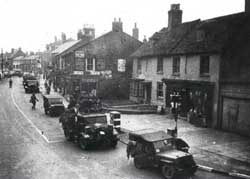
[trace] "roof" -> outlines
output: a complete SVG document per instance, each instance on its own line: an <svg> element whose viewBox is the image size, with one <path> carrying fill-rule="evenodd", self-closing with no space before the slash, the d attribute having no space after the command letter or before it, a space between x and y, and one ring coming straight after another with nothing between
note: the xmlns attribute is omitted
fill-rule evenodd
<svg viewBox="0 0 250 179"><path fill-rule="evenodd" d="M60 55L61 54L71 47L78 43L79 42L81 41L79 40L75 40L71 41L68 41L64 43L57 48L53 51L52 50L52 54Z"/></svg>
<svg viewBox="0 0 250 179"><path fill-rule="evenodd" d="M141 138L146 141L151 142L163 140L171 138L173 138L173 137L169 135L164 131L160 130L156 130L151 128L150 129L136 130L138 131L130 132L129 134L129 138Z"/></svg>
<svg viewBox="0 0 250 179"><path fill-rule="evenodd" d="M136 52L132 54L132 57L136 57L139 58L149 56L160 56L158 55L170 56L184 54L211 53L223 53L231 44L231 46L237 42L241 44L238 39L245 39L246 36L249 36L249 31L244 31L242 26L249 26L250 22L250 18L248 14L243 12L244 13L239 13L210 19L202 21L201 20L197 20L180 24L180 25L170 30L168 28L164 28L152 36L149 41L142 45ZM201 39L197 39L199 32L201 35Z"/></svg>
<svg viewBox="0 0 250 179"><path fill-rule="evenodd" d="M196 21L187 22L180 25L170 30L168 28L164 28L157 32L151 37L149 41L143 44L136 52L131 55L133 57L141 57L148 56L161 55L170 54L179 44L185 37L200 21L201 20L194 20Z"/></svg>
<svg viewBox="0 0 250 179"><path fill-rule="evenodd" d="M111 56L118 55L121 57L126 57L133 53L136 49L137 50L142 44L143 43L124 32L117 32L111 31L95 39L88 42L84 41L82 41L78 43L71 47L68 51L68 53L77 50L81 50L81 49L86 47L87 51L86 55L87 54L92 54L92 55L104 57L105 56Z"/></svg>

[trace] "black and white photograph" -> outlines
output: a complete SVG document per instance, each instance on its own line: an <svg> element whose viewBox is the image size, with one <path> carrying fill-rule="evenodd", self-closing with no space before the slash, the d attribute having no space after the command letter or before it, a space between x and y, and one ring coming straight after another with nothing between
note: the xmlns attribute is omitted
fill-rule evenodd
<svg viewBox="0 0 250 179"><path fill-rule="evenodd" d="M102 0L0 0L0 179L250 179L250 0Z"/></svg>

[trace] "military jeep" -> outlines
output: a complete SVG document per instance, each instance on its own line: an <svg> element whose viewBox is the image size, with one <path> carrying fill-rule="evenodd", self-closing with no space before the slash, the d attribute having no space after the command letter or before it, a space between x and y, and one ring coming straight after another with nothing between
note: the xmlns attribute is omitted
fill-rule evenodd
<svg viewBox="0 0 250 179"><path fill-rule="evenodd" d="M44 103L43 102L44 107L44 110L46 115L55 116L59 116L65 111L65 107L64 106L62 97L58 95L43 95L43 99Z"/></svg>
<svg viewBox="0 0 250 179"><path fill-rule="evenodd" d="M38 80L26 80L24 83L25 94L26 93L39 93L39 84Z"/></svg>
<svg viewBox="0 0 250 179"><path fill-rule="evenodd" d="M166 179L171 179L177 176L190 176L194 174L197 170L197 166L191 154L187 152L189 146L183 140L173 137L169 135L164 131L159 131L152 129L143 129L145 130L140 130L129 133L129 142L127 148L127 153L128 159L130 156L134 158L134 163L135 167L139 169L149 167L156 167L160 168L163 175Z"/></svg>
<svg viewBox="0 0 250 179"><path fill-rule="evenodd" d="M64 129L65 138L69 141L74 141L78 143L81 149L86 150L95 147L95 148L101 146L109 146L116 147L118 139L117 134L118 136L118 132L113 128L113 125L109 125L107 122L107 116L104 114L98 113L94 113L88 114L82 113L82 114L77 111L76 112L76 108L72 108L68 110L59 118L59 121L62 125L63 131Z"/></svg>

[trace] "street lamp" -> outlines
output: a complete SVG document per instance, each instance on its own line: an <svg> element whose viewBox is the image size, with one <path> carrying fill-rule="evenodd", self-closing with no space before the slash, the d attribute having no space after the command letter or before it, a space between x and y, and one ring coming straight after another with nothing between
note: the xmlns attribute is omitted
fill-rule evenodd
<svg viewBox="0 0 250 179"><path fill-rule="evenodd" d="M175 137L179 136L178 135L178 123L177 125L178 118L178 114L180 110L181 102L181 94L180 96L179 92L174 92L174 93L170 95L171 105L172 109L171 107L171 111L174 115L174 118L176 123L175 130L174 128Z"/></svg>

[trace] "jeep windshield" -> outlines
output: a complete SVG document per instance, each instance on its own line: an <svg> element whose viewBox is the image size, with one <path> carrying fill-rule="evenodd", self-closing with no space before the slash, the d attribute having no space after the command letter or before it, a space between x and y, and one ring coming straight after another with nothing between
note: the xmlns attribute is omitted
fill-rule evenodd
<svg viewBox="0 0 250 179"><path fill-rule="evenodd" d="M38 81L36 80L27 80L27 84L30 85L38 85Z"/></svg>
<svg viewBox="0 0 250 179"><path fill-rule="evenodd" d="M106 116L94 116L92 117L88 117L86 118L86 122L89 124L93 124L98 123L103 124L107 124L107 120Z"/></svg>
<svg viewBox="0 0 250 179"><path fill-rule="evenodd" d="M156 153L162 152L168 150L174 149L174 143L173 139L165 139L167 140L162 140L153 142L153 143L155 150Z"/></svg>
<svg viewBox="0 0 250 179"><path fill-rule="evenodd" d="M48 99L50 104L62 104L62 102L63 102L61 98L51 98L49 99Z"/></svg>

